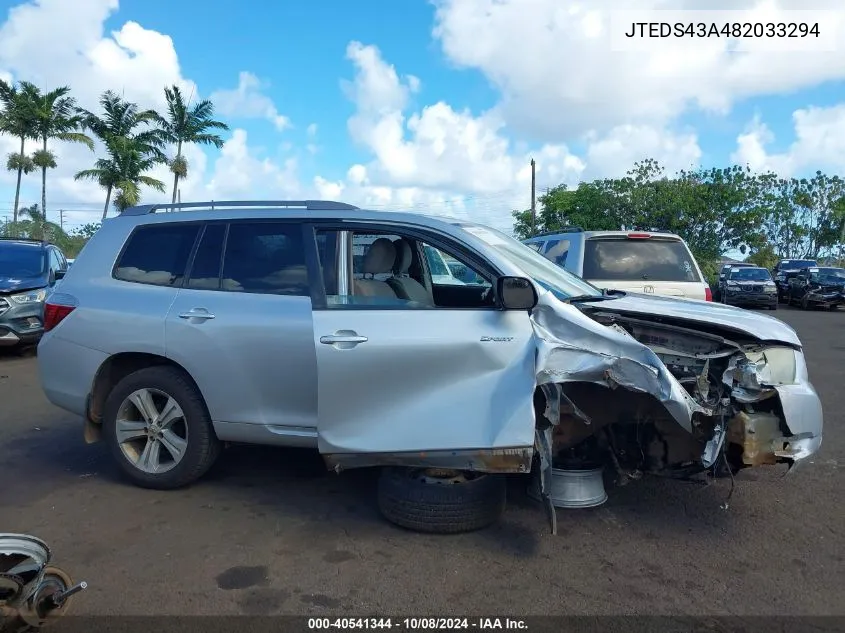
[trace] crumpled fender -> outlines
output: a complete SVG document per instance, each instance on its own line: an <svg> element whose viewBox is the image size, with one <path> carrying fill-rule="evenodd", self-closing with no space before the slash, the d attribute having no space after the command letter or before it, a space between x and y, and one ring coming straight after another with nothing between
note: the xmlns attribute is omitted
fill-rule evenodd
<svg viewBox="0 0 845 633"><path fill-rule="evenodd" d="M548 399L550 388L560 397L565 398L557 385L568 382L590 382L613 388L620 386L635 391L649 393L662 402L670 414L687 432L692 432L692 417L696 412L710 413L694 400L650 348L636 340L620 328L607 327L591 319L574 306L557 300L551 293L544 293L532 313L531 318L537 339L537 354L536 371L537 383L546 393Z"/></svg>

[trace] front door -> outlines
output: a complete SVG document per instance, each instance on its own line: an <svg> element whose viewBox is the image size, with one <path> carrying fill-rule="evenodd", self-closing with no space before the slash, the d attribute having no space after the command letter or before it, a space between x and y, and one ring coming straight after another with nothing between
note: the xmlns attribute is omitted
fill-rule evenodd
<svg viewBox="0 0 845 633"><path fill-rule="evenodd" d="M318 400L318 443L321 453L342 457L361 456L360 466L379 463L407 463L433 453L475 451L532 447L534 442L533 392L535 384L535 342L528 312L497 310L492 287L494 272L477 269L455 252L443 251L446 261L456 261L474 270L477 283L452 286L450 294L440 296L432 284L423 241L376 227L363 231L318 231L319 257L327 290L323 307L314 306L314 336L319 373ZM375 240L397 243L403 236L414 252L404 265L385 248L377 257L367 255ZM413 301L401 296L409 284L417 285ZM326 245L341 244L340 248L326 249Z"/></svg>

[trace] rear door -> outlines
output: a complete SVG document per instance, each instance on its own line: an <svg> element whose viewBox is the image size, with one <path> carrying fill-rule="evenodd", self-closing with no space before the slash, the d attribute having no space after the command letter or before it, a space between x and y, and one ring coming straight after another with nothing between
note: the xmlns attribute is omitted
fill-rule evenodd
<svg viewBox="0 0 845 633"><path fill-rule="evenodd" d="M707 287L697 263L685 243L678 238L660 236L647 233L629 233L618 235L599 235L586 239L584 247L583 278L601 288L705 300Z"/></svg>
<svg viewBox="0 0 845 633"><path fill-rule="evenodd" d="M314 352L310 293L302 241L303 229L298 222L257 220L208 223L204 228L185 282L172 304L166 320L166 354L189 372L203 393L220 439L273 443L274 434L281 444L313 445L316 441L317 385L316 357Z"/></svg>
<svg viewBox="0 0 845 633"><path fill-rule="evenodd" d="M498 310L493 293L494 271L441 236L422 239L417 231L371 225L356 232L326 227L318 229L316 239L325 290L314 311L314 338L319 370L319 450L331 456L329 463L363 465L394 463L413 465L425 456L438 456L484 471L503 467L480 458L479 450L518 449L512 453L530 456L534 440L533 394L535 382L535 344L528 312ZM381 236L393 242L403 237L415 246L409 275L432 292L430 304L425 305L390 296L378 283L389 277L390 262L380 262L383 273L368 266L366 275L349 266L349 255L361 245L354 235L365 237L367 246ZM427 260L426 246L470 269L475 283L432 285ZM368 280L369 297L356 294L355 279L348 279L349 269ZM368 262L365 248L358 256Z"/></svg>

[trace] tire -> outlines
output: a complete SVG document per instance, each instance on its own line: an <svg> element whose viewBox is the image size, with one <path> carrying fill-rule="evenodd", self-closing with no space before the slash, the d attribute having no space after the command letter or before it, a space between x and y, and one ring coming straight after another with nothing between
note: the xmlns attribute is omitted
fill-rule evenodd
<svg viewBox="0 0 845 633"><path fill-rule="evenodd" d="M774 310L772 311L778 310L778 303L774 303L774 304L770 306L770 310Z"/></svg>
<svg viewBox="0 0 845 633"><path fill-rule="evenodd" d="M446 478L426 477L433 469L386 467L381 472L378 484L378 503L380 511L387 520L402 527L421 532L430 533L453 534L478 530L493 524L503 513L506 503L506 481L503 476L480 473L464 473L453 471L461 483L446 483L454 480Z"/></svg>
<svg viewBox="0 0 845 633"><path fill-rule="evenodd" d="M104 435L111 451L125 475L137 486L150 489L167 490L183 487L194 482L204 475L220 455L221 445L213 430L210 417L201 394L186 375L176 368L167 366L153 366L136 371L122 379L112 390L106 400L104 410ZM120 423L144 426L138 407L128 404L129 397L140 392L154 392L155 399L159 402L167 397L172 398L184 414L175 420L171 429L184 443L184 448L178 461L167 451L163 440L159 440L158 454L170 458L172 465L164 464L161 472L146 472L134 464L123 450L137 455L140 462L141 447L150 443L146 433L122 445L118 440L118 417L128 417L130 411L134 411L133 420Z"/></svg>

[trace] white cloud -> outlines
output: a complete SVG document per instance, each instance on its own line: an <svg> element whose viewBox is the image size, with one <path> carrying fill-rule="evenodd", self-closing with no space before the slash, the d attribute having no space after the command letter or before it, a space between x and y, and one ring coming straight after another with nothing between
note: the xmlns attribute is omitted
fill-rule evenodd
<svg viewBox="0 0 845 633"><path fill-rule="evenodd" d="M665 125L692 106L724 113L738 100L757 95L778 94L845 77L845 55L838 51L772 53L766 50L743 53L730 52L726 40L706 39L694 45L688 40L663 41L640 53L612 51L610 32L611 12L621 10L679 9L701 8L702 3L689 0L608 0L587 3L580 0L437 0L435 34L448 58L459 67L477 69L502 92L501 112L514 129L555 143L592 129L629 124ZM830 11L821 27L828 40L845 38L845 5L839 0L814 0L812 8ZM730 8L765 11L774 7L804 9L804 0L732 0Z"/></svg>
<svg viewBox="0 0 845 633"><path fill-rule="evenodd" d="M745 132L737 136L737 150L732 154L731 159L740 164L747 164L754 170L771 170L783 176L792 176L803 170L829 170L840 173L845 171L845 103L826 108L816 107L796 110L792 116L795 140L784 152L768 153L767 146L775 141L775 136L767 125L757 116L749 124Z"/></svg>
<svg viewBox="0 0 845 633"><path fill-rule="evenodd" d="M239 80L237 88L229 90L219 90L212 93L209 98L213 101L218 112L225 116L240 118L261 118L266 119L274 125L279 132L291 127L291 122L289 118L279 113L272 99L260 92L266 85L261 82L258 77L248 71L242 71L239 75Z"/></svg>
<svg viewBox="0 0 845 633"><path fill-rule="evenodd" d="M342 181L315 180L320 196L343 199L370 206L433 209L452 215L467 215L502 228L511 228L511 210L530 206L530 159L535 158L538 190L564 182L572 186L581 179L623 174L635 161L654 156L670 169L696 167L701 154L694 132L675 133L645 124L617 126L604 134L590 132L582 137L588 148L583 158L572 153L565 143L547 144L532 151L514 145L509 139L501 111L496 109L476 115L467 109L458 111L443 101L425 106L418 112L408 112L411 95L420 89L420 81L400 76L396 69L384 60L376 47L352 42L346 52L355 69L354 78L342 85L357 109L347 124L352 139L374 155L371 163L353 166Z"/></svg>
<svg viewBox="0 0 845 633"><path fill-rule="evenodd" d="M468 110L457 111L443 101L423 107L422 111L406 114L411 95L421 88L417 78L400 76L394 67L383 60L378 48L351 42L346 53L355 68L354 80L343 83L346 94L355 103L356 111L348 123L351 139L373 153L374 160L366 165L355 165L349 172L342 190L345 195L360 198L367 204L385 206L430 205L463 211L470 198L486 200L499 199L499 204L483 211L487 220L491 222L492 214L507 218L517 200L522 207L530 184L529 154L515 151L503 131L504 123L493 111L476 116ZM535 152L538 165L538 178L546 177L552 185L561 179L576 180L585 167L564 145L549 145ZM322 184L325 191L337 192L338 183Z"/></svg>
<svg viewBox="0 0 845 633"><path fill-rule="evenodd" d="M306 129L306 132L309 138L313 138L317 133L318 129L318 125L315 123L310 123Z"/></svg>
<svg viewBox="0 0 845 633"><path fill-rule="evenodd" d="M44 86L72 85L75 95L85 107L94 108L102 91L108 87L120 93L127 99L151 106L163 105L163 86L176 83L188 93L195 90L194 84L182 77L177 55L171 38L131 21L109 34L104 34L104 23L118 7L117 0L86 0L82 2L68 2L64 0L40 0L21 4L10 10L6 22L0 26L0 70Z"/></svg>

